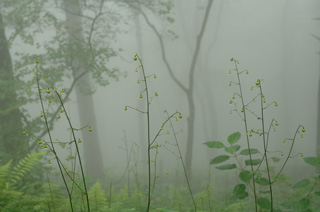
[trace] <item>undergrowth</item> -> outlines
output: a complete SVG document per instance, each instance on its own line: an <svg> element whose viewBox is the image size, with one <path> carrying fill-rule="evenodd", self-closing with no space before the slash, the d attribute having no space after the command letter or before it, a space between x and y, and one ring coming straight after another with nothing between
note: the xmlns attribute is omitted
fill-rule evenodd
<svg viewBox="0 0 320 212"><path fill-rule="evenodd" d="M178 111L171 114L164 110L165 118L158 126L151 125L152 113L151 103L153 99L158 97L158 92L151 93L148 84L150 79L156 79L156 74L147 75L141 58L136 54L133 60L139 63L135 71L141 75L138 83L144 83L144 89L139 93L141 101L146 104L146 111L127 105L124 110L132 109L145 116L147 125L147 147L144 152L147 156L147 161L139 161L139 147L135 142L129 143L125 136L123 140L125 145L126 157L126 167L123 173L119 173L115 170L109 171L105 180L100 180L91 185L87 184L88 176L84 175L80 150L82 141L77 135L77 131L84 130L93 131L89 125L83 127L79 129L74 128L63 102L64 89L59 90L47 84L45 77L36 65L41 61L37 60L35 68L36 86L30 90L36 89L40 102L40 116L47 129L47 138L39 138L35 132L26 129L21 133L32 135L35 139L39 147L39 152L30 154L13 165L10 161L4 165L0 166L0 211L28 212L43 211L63 212L67 211L122 212L132 211L137 212L145 211L156 212L185 212L190 211L205 212L236 212L259 211L283 212L288 211L317 212L320 207L319 199L320 195L320 175L318 174L297 181L285 173L288 160L294 157L302 158L307 164L316 167L320 167L320 157L306 157L301 153L294 155L293 151L296 140L302 138L306 130L302 125L298 126L293 136L284 138L281 142L290 144L288 151L271 150L271 133L275 133L279 124L276 118L267 123L266 110L270 107L277 107L278 103L274 101L269 103L264 95L263 86L264 80L258 79L251 88L252 92L256 91L254 97L246 104L241 79L242 74L247 74L248 70L238 71L239 62L233 58L231 60L236 67L229 72L235 74L235 80L230 81L230 86L237 86L237 90L231 98L230 103L234 108L229 113L238 115L243 122L244 128L243 133L235 132L229 135L226 142L216 141L209 141L204 144L208 147L224 151L212 158L209 165L209 172L204 177L198 177L197 182L193 181L196 192L192 190L191 183L186 171L176 131L172 120L178 120L182 118L182 114ZM71 134L71 140L63 142L55 140L47 121L50 114L50 104L58 105L61 109L56 115L56 120L65 115ZM160 157L160 147L176 156L178 163L175 176L165 176L157 171L157 163ZM238 180L231 182L233 189L224 188L223 193L217 189L221 184L219 177L213 176L213 165L217 171L233 171ZM45 180L34 177L33 181L40 181L35 185L28 177L33 170L38 168L44 161L48 162L43 170L46 176ZM73 150L65 160L57 150L56 144L64 148L74 146ZM156 139L162 135L171 135L173 143L160 142ZM139 171L139 167L143 167L147 176L143 176ZM241 136L245 140L246 146L240 146ZM260 148L254 147L253 142L260 143ZM249 116L253 117L257 122L251 123ZM67 166L65 161L72 165ZM157 132L153 136L151 132ZM177 153L173 153L173 148Z"/></svg>

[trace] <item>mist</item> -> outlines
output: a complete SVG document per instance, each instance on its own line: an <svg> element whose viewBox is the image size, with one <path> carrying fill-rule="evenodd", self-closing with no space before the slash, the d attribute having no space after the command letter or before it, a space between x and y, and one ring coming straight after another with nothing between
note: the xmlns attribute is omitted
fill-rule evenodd
<svg viewBox="0 0 320 212"><path fill-rule="evenodd" d="M84 0L46 1L37 0L17 1L4 0L0 5L0 123L0 211L319 211L320 121L320 56L320 27L319 1L272 0L264 1L200 0L196 1L170 0L151 1L147 0L91 1ZM252 159L260 160L254 166Z"/></svg>

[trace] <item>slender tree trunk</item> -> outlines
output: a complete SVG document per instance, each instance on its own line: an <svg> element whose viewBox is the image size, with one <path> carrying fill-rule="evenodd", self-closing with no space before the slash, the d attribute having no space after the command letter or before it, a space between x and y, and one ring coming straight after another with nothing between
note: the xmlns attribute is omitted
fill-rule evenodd
<svg viewBox="0 0 320 212"><path fill-rule="evenodd" d="M192 177L192 162L193 152L194 134L195 112L194 95L193 97L194 87L194 76L196 69L196 65L201 47L201 42L205 31L213 0L208 0L208 4L206 9L205 14L199 35L197 37L196 47L195 48L194 53L190 67L189 76L189 88L188 88L186 93L188 101L189 111L189 115L187 120L188 130L187 146L185 158L187 172L191 179Z"/></svg>
<svg viewBox="0 0 320 212"><path fill-rule="evenodd" d="M71 54L73 77L76 78L83 72L88 72L79 80L75 89L77 98L77 102L81 126L89 125L93 130L90 133L86 128L82 131L85 168L86 175L90 176L91 183L95 182L98 178L103 178L103 161L99 141L93 99L92 95L84 95L84 87L91 89L91 83L89 73L88 61L90 57L89 55L82 55L81 50L85 41L83 36L80 5L78 0L65 0L64 2L66 14L67 31L69 35L69 44L72 49Z"/></svg>
<svg viewBox="0 0 320 212"><path fill-rule="evenodd" d="M319 77L318 88L318 106L317 123L317 128L316 145L316 152L317 156L320 156L320 79ZM317 167L317 170L320 174L320 167ZM320 69L320 58L319 59L319 71ZM318 52L319 56L320 56L320 52Z"/></svg>
<svg viewBox="0 0 320 212"><path fill-rule="evenodd" d="M17 81L15 80L12 68L12 62L7 41L5 33L5 29L1 12L0 15L0 150L1 154L0 159L2 163L5 163L12 158L14 163L28 154L29 151L28 138L26 134L23 138L22 130L23 132L22 114L19 108L22 105L18 98L16 93Z"/></svg>

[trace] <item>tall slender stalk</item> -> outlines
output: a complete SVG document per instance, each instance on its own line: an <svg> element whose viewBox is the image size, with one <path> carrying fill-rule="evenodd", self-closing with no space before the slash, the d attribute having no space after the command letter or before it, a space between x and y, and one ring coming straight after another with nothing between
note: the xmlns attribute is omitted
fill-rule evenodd
<svg viewBox="0 0 320 212"><path fill-rule="evenodd" d="M81 173L82 174L82 178L84 185L84 195L86 196L87 208L88 212L90 212L90 208L89 199L86 182L84 172L83 166L79 149L77 141L75 136L74 129L71 122L62 100L60 95L56 90L55 92L58 97L62 107L64 111L70 127L72 133L73 139L76 149L79 162Z"/></svg>
<svg viewBox="0 0 320 212"><path fill-rule="evenodd" d="M262 131L263 141L264 151L264 155L266 163L266 167L267 171L269 185L270 195L270 200L271 212L273 212L273 193L271 181L270 171L268 162L267 149L267 145L265 136L265 132L264 115L264 107L263 105L264 101L263 96L261 83L259 79L258 80L256 84L258 84L260 91L261 109L261 115Z"/></svg>
<svg viewBox="0 0 320 212"><path fill-rule="evenodd" d="M187 171L182 155L179 144L177 140L176 134L174 128L172 124L171 117L170 119L169 115L167 111L168 120L170 121L170 125L171 125L174 137L177 147L179 155L183 168L183 169L187 183L190 195L192 199L195 212L197 211L197 209L193 194L191 188L188 176Z"/></svg>
<svg viewBox="0 0 320 212"><path fill-rule="evenodd" d="M58 156L55 150L55 149L52 138L51 133L48 122L47 114L46 114L45 110L41 93L40 82L39 84L40 78L38 72L38 66L37 66L39 62L40 61L36 60L36 64L35 69L36 67L35 76L36 74L37 87L41 105L42 110L44 119L45 119L45 123L49 138L51 146L52 153L55 155L55 158L57 162L62 179L68 194L71 211L73 212L74 210L73 208L72 197L69 189L65 178L63 172Z"/></svg>
<svg viewBox="0 0 320 212"><path fill-rule="evenodd" d="M253 190L254 195L255 211L258 212L257 203L257 199L255 177L255 173L253 168L251 151L249 137L248 132L248 128L246 112L243 96L239 71L237 65L238 61L233 58L230 60L234 61L236 73L237 73L238 83L239 83L240 97L242 105L242 109L244 114L243 119L245 127L246 137L247 144L249 155L251 172L252 176Z"/></svg>

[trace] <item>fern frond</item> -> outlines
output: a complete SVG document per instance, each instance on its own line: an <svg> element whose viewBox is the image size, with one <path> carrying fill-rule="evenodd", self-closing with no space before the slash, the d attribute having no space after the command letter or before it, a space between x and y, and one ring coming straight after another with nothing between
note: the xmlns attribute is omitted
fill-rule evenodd
<svg viewBox="0 0 320 212"><path fill-rule="evenodd" d="M25 158L21 159L10 171L9 180L9 182L15 184L22 180L23 177L30 172L37 162L39 162L40 158L44 153L45 152L39 152L37 153L32 153L28 154Z"/></svg>
<svg viewBox="0 0 320 212"><path fill-rule="evenodd" d="M9 175L10 170L10 166L12 161L11 159L8 163L2 166L0 166L0 189L2 189L4 187L6 180Z"/></svg>

